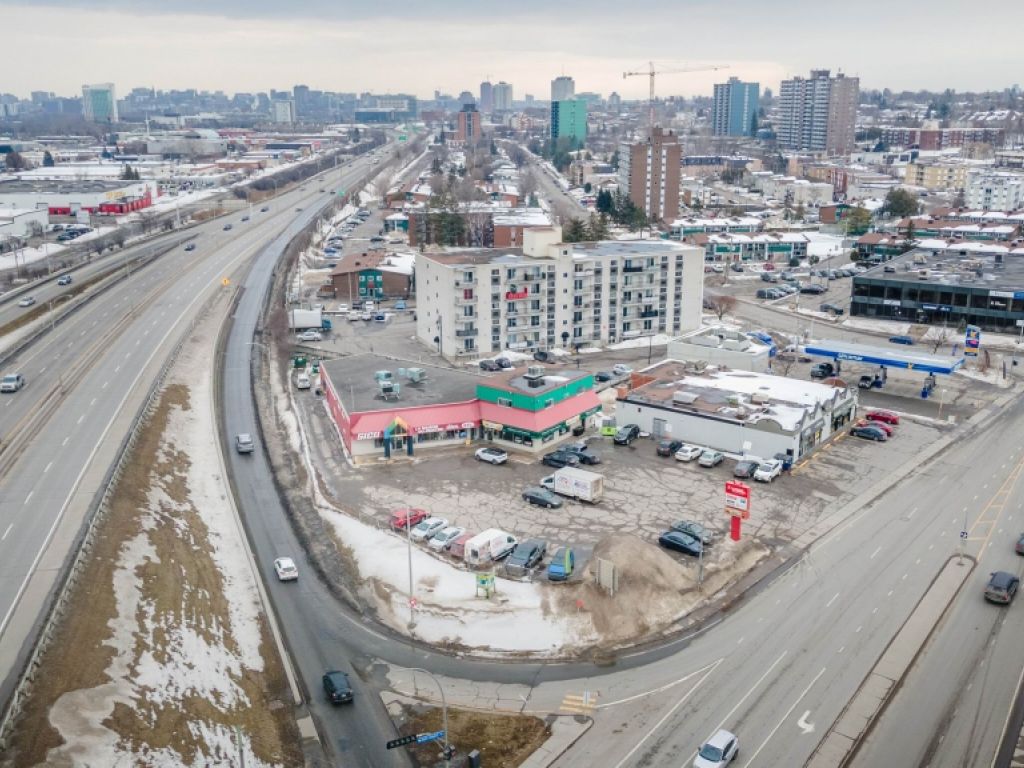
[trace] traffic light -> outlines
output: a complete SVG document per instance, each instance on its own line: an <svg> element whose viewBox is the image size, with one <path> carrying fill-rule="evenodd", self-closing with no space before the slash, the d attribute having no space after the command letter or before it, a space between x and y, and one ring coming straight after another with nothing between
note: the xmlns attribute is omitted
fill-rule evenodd
<svg viewBox="0 0 1024 768"><path fill-rule="evenodd" d="M447 760L451 760L455 755L456 751L454 745L449 745L444 748L442 754L443 759Z"/></svg>
<svg viewBox="0 0 1024 768"><path fill-rule="evenodd" d="M417 742L417 735L413 734L386 742L386 749L391 749L403 746Z"/></svg>

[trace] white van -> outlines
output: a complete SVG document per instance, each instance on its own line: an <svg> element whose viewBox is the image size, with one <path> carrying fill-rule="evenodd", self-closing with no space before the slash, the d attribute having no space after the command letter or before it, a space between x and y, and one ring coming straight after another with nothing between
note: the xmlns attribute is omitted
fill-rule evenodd
<svg viewBox="0 0 1024 768"><path fill-rule="evenodd" d="M464 552L464 559L470 565L480 565L499 560L511 553L517 543L516 537L499 529L488 529L466 542Z"/></svg>
<svg viewBox="0 0 1024 768"><path fill-rule="evenodd" d="M296 383L296 387L301 390L308 390L311 386L311 380L309 374L305 372L300 372L297 376Z"/></svg>

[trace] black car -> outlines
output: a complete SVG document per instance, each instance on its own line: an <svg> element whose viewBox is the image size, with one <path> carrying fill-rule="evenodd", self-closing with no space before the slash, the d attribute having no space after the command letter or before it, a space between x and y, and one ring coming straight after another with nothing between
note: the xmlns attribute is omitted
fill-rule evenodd
<svg viewBox="0 0 1024 768"><path fill-rule="evenodd" d="M614 445L629 445L640 436L640 429L638 425L632 424L628 424L618 429L613 438Z"/></svg>
<svg viewBox="0 0 1024 768"><path fill-rule="evenodd" d="M661 440L658 444L656 450L658 456L666 457L673 456L684 445L683 441L677 440Z"/></svg>
<svg viewBox="0 0 1024 768"><path fill-rule="evenodd" d="M833 314L837 316L840 316L844 314L844 310L842 308L830 303L824 303L819 306L820 311Z"/></svg>
<svg viewBox="0 0 1024 768"><path fill-rule="evenodd" d="M713 542L714 534L707 528L696 521L688 520L682 520L675 523L671 526L671 530L682 533L688 536L696 538L702 542L705 546L709 545Z"/></svg>
<svg viewBox="0 0 1024 768"><path fill-rule="evenodd" d="M887 436L884 431L876 427L870 426L856 426L849 431L851 435L862 438L879 442L883 442L887 440Z"/></svg>
<svg viewBox="0 0 1024 768"><path fill-rule="evenodd" d="M858 381L858 388L863 389L871 389L874 385L875 380L873 376L869 375L861 375Z"/></svg>
<svg viewBox="0 0 1024 768"><path fill-rule="evenodd" d="M500 366L493 360L486 359L479 361L479 366L481 370L486 371L492 372L501 370Z"/></svg>
<svg viewBox="0 0 1024 768"><path fill-rule="evenodd" d="M542 487L528 487L522 493L522 498L530 504L540 506L546 508L558 508L562 506L562 499L552 492Z"/></svg>
<svg viewBox="0 0 1024 768"><path fill-rule="evenodd" d="M332 703L351 703L353 700L353 691L347 674L341 671L333 670L325 673L322 678L324 690L328 700Z"/></svg>
<svg viewBox="0 0 1024 768"><path fill-rule="evenodd" d="M817 284L808 284L803 286L799 289L801 294L808 294L817 295L827 292L827 287Z"/></svg>
<svg viewBox="0 0 1024 768"><path fill-rule="evenodd" d="M733 473L735 478L751 478L759 466L759 462L754 460L744 459L736 463Z"/></svg>
<svg viewBox="0 0 1024 768"><path fill-rule="evenodd" d="M835 369L833 365L829 363L820 363L813 366L810 371L810 375L812 379L825 379L831 377L835 374Z"/></svg>
<svg viewBox="0 0 1024 768"><path fill-rule="evenodd" d="M1014 574L1003 571L992 572L984 592L985 599L991 602L1006 604L1011 603L1019 587L1019 578Z"/></svg>
<svg viewBox="0 0 1024 768"><path fill-rule="evenodd" d="M606 382L610 381L615 377L611 372L605 371L601 371L594 374L594 378L596 382Z"/></svg>
<svg viewBox="0 0 1024 768"><path fill-rule="evenodd" d="M703 548L700 540L693 536L679 531L672 530L662 533L659 537L658 541L659 545L665 548L694 556L699 556Z"/></svg>
<svg viewBox="0 0 1024 768"><path fill-rule="evenodd" d="M735 272L740 273L744 272L743 266L737 262L733 262L735 263L730 264L730 269Z"/></svg>
<svg viewBox="0 0 1024 768"><path fill-rule="evenodd" d="M511 362L508 358L500 357L495 359L495 363L502 369L508 369L513 367Z"/></svg>
<svg viewBox="0 0 1024 768"><path fill-rule="evenodd" d="M601 463L601 459L599 455L590 451L584 444L563 447L561 450L565 452L570 453L576 456L581 464L588 465L596 465Z"/></svg>
<svg viewBox="0 0 1024 768"><path fill-rule="evenodd" d="M546 552L546 542L539 539L529 539L517 544L511 554L505 562L506 571L517 573L524 573L538 564L543 558Z"/></svg>
<svg viewBox="0 0 1024 768"><path fill-rule="evenodd" d="M265 206L260 208L260 212L267 212L269 209L270 208Z"/></svg>
<svg viewBox="0 0 1024 768"><path fill-rule="evenodd" d="M547 362L551 359L549 353L543 350L539 350L533 353L533 359L540 362Z"/></svg>
<svg viewBox="0 0 1024 768"><path fill-rule="evenodd" d="M579 456L571 452L563 450L558 450L545 454L542 459L542 464L556 468L560 468L568 466L573 467L577 466L580 462Z"/></svg>

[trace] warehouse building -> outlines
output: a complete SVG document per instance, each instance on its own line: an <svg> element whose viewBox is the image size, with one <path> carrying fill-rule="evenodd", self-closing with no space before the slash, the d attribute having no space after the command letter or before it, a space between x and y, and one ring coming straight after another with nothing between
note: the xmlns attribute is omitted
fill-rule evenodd
<svg viewBox="0 0 1024 768"><path fill-rule="evenodd" d="M80 210L95 213L121 214L149 207L159 194L156 181L148 180L135 181L105 180L54 180L13 178L0 180L0 208L33 209L46 209L50 215L76 215Z"/></svg>

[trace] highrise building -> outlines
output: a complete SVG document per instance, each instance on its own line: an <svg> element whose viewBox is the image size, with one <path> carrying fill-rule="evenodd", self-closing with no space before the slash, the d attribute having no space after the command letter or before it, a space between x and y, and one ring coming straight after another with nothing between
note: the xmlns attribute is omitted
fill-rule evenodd
<svg viewBox="0 0 1024 768"><path fill-rule="evenodd" d="M272 102L274 122L290 124L296 122L295 101L292 99L280 99Z"/></svg>
<svg viewBox="0 0 1024 768"><path fill-rule="evenodd" d="M459 94L458 100L461 109L462 108L468 105L476 105L476 99L473 94L467 91L464 91Z"/></svg>
<svg viewBox="0 0 1024 768"><path fill-rule="evenodd" d="M501 81L493 87L494 112L507 112L512 111L513 97L513 87L511 84Z"/></svg>
<svg viewBox="0 0 1024 768"><path fill-rule="evenodd" d="M295 85L293 88L293 95L296 117L308 117L310 112L310 90L308 86L304 85Z"/></svg>
<svg viewBox="0 0 1024 768"><path fill-rule="evenodd" d="M581 147L587 136L587 102L581 99L567 99L569 100L553 101L551 105L550 134L552 139L566 137L574 140Z"/></svg>
<svg viewBox="0 0 1024 768"><path fill-rule="evenodd" d="M756 131L756 118L759 102L759 83L743 82L735 77L730 77L727 83L714 85L714 95L712 125L714 136L752 136Z"/></svg>
<svg viewBox="0 0 1024 768"><path fill-rule="evenodd" d="M456 141L464 143L472 144L480 140L482 136L481 121L481 115L473 104L464 105L457 118Z"/></svg>
<svg viewBox="0 0 1024 768"><path fill-rule="evenodd" d="M608 99L608 106L609 110L618 113L621 109L621 96L616 92L612 92Z"/></svg>
<svg viewBox="0 0 1024 768"><path fill-rule="evenodd" d="M679 213L681 149L677 136L670 130L654 126L647 141L633 144L623 143L619 149L619 184L636 206L642 209L651 221L673 221Z"/></svg>
<svg viewBox="0 0 1024 768"><path fill-rule="evenodd" d="M790 150L820 152L832 155L850 153L854 146L857 108L859 96L859 78L846 76L841 73L832 78L829 70L811 70L809 78L796 77L781 83L779 99L779 117L776 133L779 146Z"/></svg>
<svg viewBox="0 0 1024 768"><path fill-rule="evenodd" d="M573 99L575 93L575 83L572 77L566 76L559 76L551 81L551 102L566 101Z"/></svg>
<svg viewBox="0 0 1024 768"><path fill-rule="evenodd" d="M104 84L82 85L83 111L85 119L92 122L115 123L119 121L115 89L114 83L102 83Z"/></svg>
<svg viewBox="0 0 1024 768"><path fill-rule="evenodd" d="M491 113L494 109L493 92L493 85L488 81L483 81L480 85L480 93L479 108L482 113L487 114Z"/></svg>

